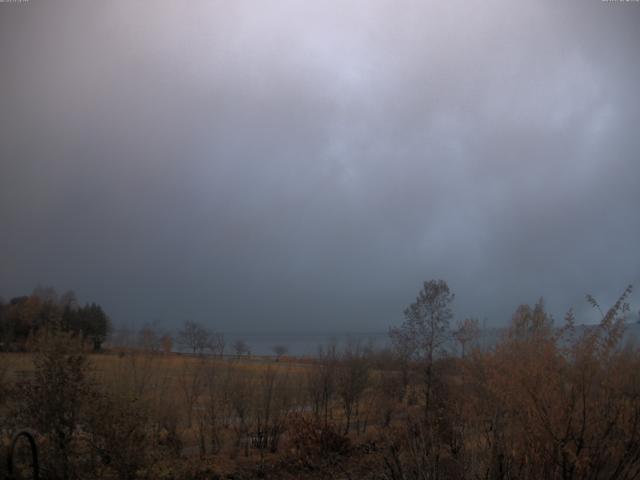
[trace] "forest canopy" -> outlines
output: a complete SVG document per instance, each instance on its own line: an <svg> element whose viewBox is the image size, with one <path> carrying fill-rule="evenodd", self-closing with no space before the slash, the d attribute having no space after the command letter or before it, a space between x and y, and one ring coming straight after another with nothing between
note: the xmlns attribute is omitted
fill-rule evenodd
<svg viewBox="0 0 640 480"><path fill-rule="evenodd" d="M34 336L39 330L49 328L71 333L78 336L91 345L94 351L101 350L102 345L111 329L111 320L100 305L93 302L80 305L73 291L68 291L59 296L53 288L38 287L29 295L13 297L7 303L0 298L0 350L19 351L29 350Z"/></svg>

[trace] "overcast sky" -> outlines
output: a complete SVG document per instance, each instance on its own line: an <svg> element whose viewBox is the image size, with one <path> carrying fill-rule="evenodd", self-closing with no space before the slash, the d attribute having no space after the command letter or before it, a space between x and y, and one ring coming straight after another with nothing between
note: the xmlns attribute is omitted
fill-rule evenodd
<svg viewBox="0 0 640 480"><path fill-rule="evenodd" d="M376 331L397 323L425 279L444 278L456 294L456 318L472 315L503 326L519 303L533 303L541 295L557 317L572 305L581 313L589 291L607 305L631 282L640 289L640 2L576 1L188 1L32 1L0 4L0 293L5 299L31 291L37 284L75 290L80 300L100 302L118 324L139 325L155 319L170 327L192 318L224 331Z"/></svg>

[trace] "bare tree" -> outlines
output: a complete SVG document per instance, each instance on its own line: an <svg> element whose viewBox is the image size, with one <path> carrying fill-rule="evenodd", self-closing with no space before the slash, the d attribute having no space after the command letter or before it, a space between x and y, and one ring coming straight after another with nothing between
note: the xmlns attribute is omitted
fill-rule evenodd
<svg viewBox="0 0 640 480"><path fill-rule="evenodd" d="M190 429L192 425L193 412L195 406L203 392L205 384L205 371L204 364L200 361L193 363L187 358L182 364L180 373L178 377L178 384L184 400L187 419L187 425Z"/></svg>
<svg viewBox="0 0 640 480"><path fill-rule="evenodd" d="M272 349L276 356L276 361L279 361L280 357L287 354L288 350L287 346L283 345L274 345Z"/></svg>
<svg viewBox="0 0 640 480"><path fill-rule="evenodd" d="M393 356L392 359L393 365L399 376L401 388L397 390L399 401L403 401L406 395L410 382L411 367L410 362L413 356L415 349L413 342L408 341L403 331L398 328L390 328L389 335L393 348L392 352Z"/></svg>
<svg viewBox="0 0 640 480"><path fill-rule="evenodd" d="M269 366L261 373L255 392L254 425L253 440L254 446L260 450L261 454L268 449L273 453L277 451L279 440L285 429L286 418L290 410L291 402L288 385L288 372L282 373L282 369L275 369Z"/></svg>
<svg viewBox="0 0 640 480"><path fill-rule="evenodd" d="M355 344L349 344L341 357L336 376L337 384L337 392L341 400L345 419L345 426L344 433L348 435L353 419L358 420L360 403L361 398L368 384L369 376L369 369L368 360L359 345ZM356 431L358 432L360 426L356 423Z"/></svg>
<svg viewBox="0 0 640 480"><path fill-rule="evenodd" d="M193 321L186 321L183 326L183 328L179 333L179 344L184 348L190 350L194 354L202 354L209 344L210 343L211 335L210 331L205 327L198 323Z"/></svg>
<svg viewBox="0 0 640 480"><path fill-rule="evenodd" d="M229 394L228 381L230 377L228 363L226 374L222 368L223 364L212 358L205 359L204 382L204 387L202 407L198 412L199 416L199 441L201 454L205 454L206 448L205 444L207 435L208 435L211 453L217 454L223 446L221 430L224 425L229 414L225 414L226 407L225 397Z"/></svg>
<svg viewBox="0 0 640 480"><path fill-rule="evenodd" d="M456 330L454 330L453 335L455 339L461 346L461 355L464 359L466 346L468 343L472 342L478 338L480 331L478 318L467 318L462 321L459 321Z"/></svg>
<svg viewBox="0 0 640 480"><path fill-rule="evenodd" d="M449 323L453 316L451 307L454 297L445 281L441 280L425 281L415 301L404 312L405 320L399 328L391 329L390 334L392 339L401 350L411 352L416 359L420 361L423 367L425 394L425 411L429 412L433 387L433 367L436 356L444 351L443 347L448 338Z"/></svg>
<svg viewBox="0 0 640 480"><path fill-rule="evenodd" d="M229 400L233 416L232 429L235 434L235 455L244 447L244 454L248 457L249 449L248 434L252 403L252 396L253 392L250 380L247 376L235 374L231 377L227 385Z"/></svg>
<svg viewBox="0 0 640 480"><path fill-rule="evenodd" d="M224 355L225 345L226 347L225 339L223 334L219 332L212 332L209 337L208 348L212 354L222 357Z"/></svg>
<svg viewBox="0 0 640 480"><path fill-rule="evenodd" d="M325 351L322 347L319 348L318 357L312 368L308 370L307 377L307 389L311 402L316 422L320 422L321 416L323 416L325 428L327 426L330 412L330 404L335 391L336 381L337 356L335 343L331 343Z"/></svg>
<svg viewBox="0 0 640 480"><path fill-rule="evenodd" d="M250 350L247 344L244 340L240 339L239 339L234 342L233 346L234 350L235 353L238 358L244 354L250 355Z"/></svg>

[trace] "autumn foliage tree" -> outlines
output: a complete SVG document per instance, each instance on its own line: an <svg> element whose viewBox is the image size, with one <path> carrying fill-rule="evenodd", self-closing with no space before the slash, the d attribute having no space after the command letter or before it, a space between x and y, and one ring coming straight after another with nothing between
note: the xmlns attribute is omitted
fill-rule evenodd
<svg viewBox="0 0 640 480"><path fill-rule="evenodd" d="M111 330L111 320L98 303L89 303L83 306L79 304L73 292L69 291L60 296L51 288L38 287L30 296L13 297L8 303L0 303L0 349L11 350L24 350L30 348L29 340L35 337L40 329L53 329L71 333L90 343L95 351L99 351Z"/></svg>
<svg viewBox="0 0 640 480"><path fill-rule="evenodd" d="M495 479L502 472L502 477L575 479L582 478L636 478L640 471L640 387L638 372L640 357L637 351L622 348L621 343L628 307L626 300L631 291L630 286L605 314L598 325L577 329L572 311L568 313L562 328L554 329L552 319L545 311L541 300L532 308L524 306L518 308L507 336L494 352L485 356L483 361L486 374L483 396L492 400L479 410L491 426L484 452L486 457L484 470Z"/></svg>
<svg viewBox="0 0 640 480"><path fill-rule="evenodd" d="M424 281L423 287L419 292L415 302L410 305L404 312L405 320L400 327L391 329L390 334L397 350L401 350L420 362L423 371L425 411L429 410L433 385L433 370L434 362L438 355L444 352L444 346L449 336L449 324L453 316L451 305L454 299L454 295L445 281L441 280Z"/></svg>
<svg viewBox="0 0 640 480"><path fill-rule="evenodd" d="M386 444L383 465L386 478L397 479L451 478L532 479L634 479L640 475L640 355L637 347L622 344L629 311L628 298L632 291L629 286L610 309L603 311L592 296L586 298L601 315L600 324L578 326L571 310L559 326L546 310L542 299L532 306L524 305L518 307L502 339L492 348L485 350L475 349L461 358L439 358L434 361L438 373L432 400L432 413L425 422L413 421L410 408L406 410L406 424L396 426Z"/></svg>

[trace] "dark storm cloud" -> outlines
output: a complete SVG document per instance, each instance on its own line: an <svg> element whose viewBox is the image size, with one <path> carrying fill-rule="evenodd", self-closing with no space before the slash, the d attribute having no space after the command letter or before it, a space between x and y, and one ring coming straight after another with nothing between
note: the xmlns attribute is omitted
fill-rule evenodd
<svg viewBox="0 0 640 480"><path fill-rule="evenodd" d="M0 292L6 297L30 290L37 282L76 290L81 299L100 301L120 323L160 319L170 326L192 317L224 330L376 330L398 320L425 278L446 278L457 293L458 316L474 314L502 324L517 305L544 295L557 315L573 304L581 308L584 292L595 292L606 304L629 282L640 284L638 181L640 177L638 24L640 9L636 3L590 2L433 2L188 2L32 2L0 5Z"/></svg>

